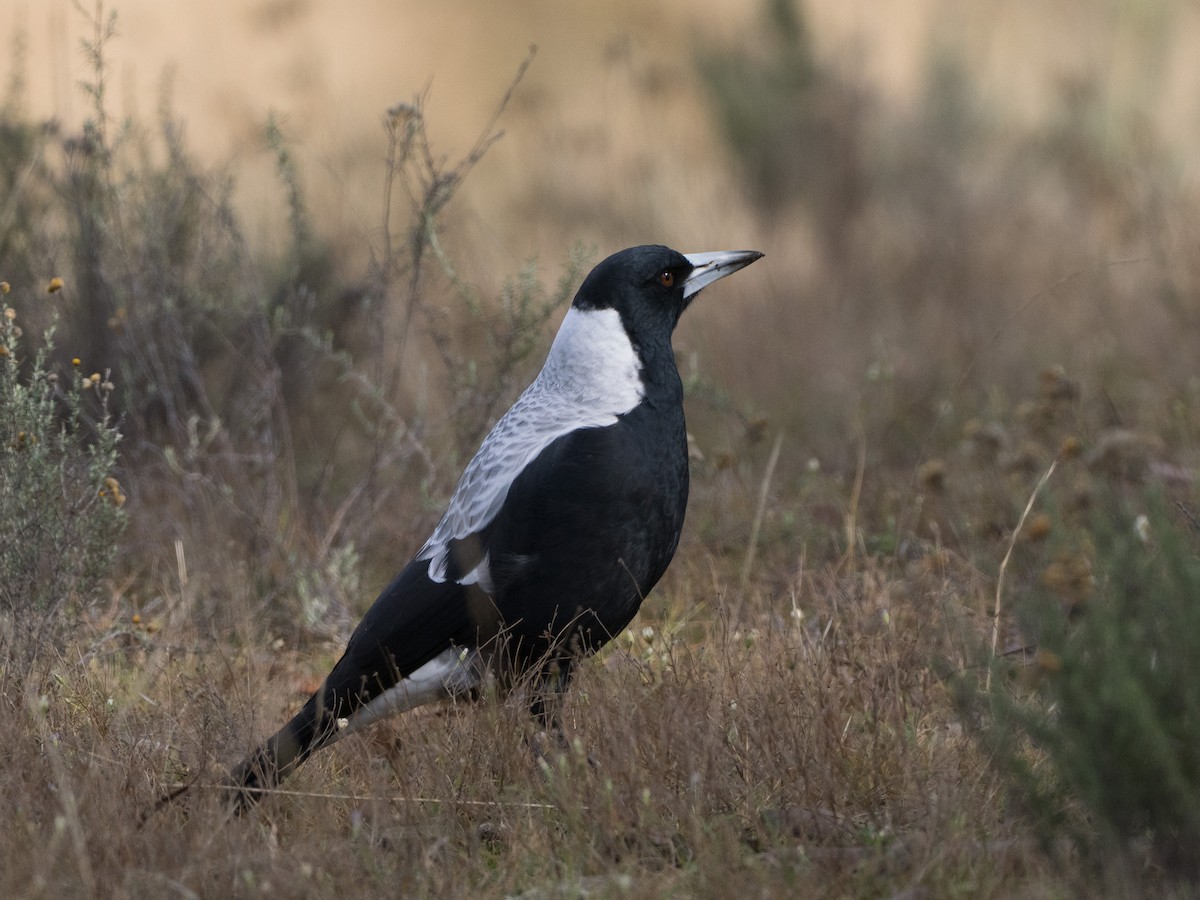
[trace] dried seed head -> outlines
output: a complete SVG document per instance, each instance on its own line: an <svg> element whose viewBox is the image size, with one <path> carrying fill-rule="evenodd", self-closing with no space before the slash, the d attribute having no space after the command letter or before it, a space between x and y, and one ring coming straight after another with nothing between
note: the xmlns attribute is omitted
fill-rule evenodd
<svg viewBox="0 0 1200 900"><path fill-rule="evenodd" d="M1039 513L1029 518L1023 530L1023 533L1026 540L1035 542L1045 539L1049 534L1052 528L1052 522L1050 516L1045 513Z"/></svg>
<svg viewBox="0 0 1200 900"><path fill-rule="evenodd" d="M1061 443L1059 449L1059 456L1064 459L1076 459L1081 455L1082 449L1082 444L1079 438L1075 436L1067 436Z"/></svg>
<svg viewBox="0 0 1200 900"><path fill-rule="evenodd" d="M928 491L938 493L944 490L946 479L946 465L942 459L930 459L920 466L917 473L919 483Z"/></svg>

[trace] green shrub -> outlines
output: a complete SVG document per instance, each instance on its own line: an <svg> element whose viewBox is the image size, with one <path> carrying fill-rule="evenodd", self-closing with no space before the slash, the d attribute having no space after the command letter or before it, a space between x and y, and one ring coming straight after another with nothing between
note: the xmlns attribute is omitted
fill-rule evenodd
<svg viewBox="0 0 1200 900"><path fill-rule="evenodd" d="M31 363L23 364L16 310L6 305L0 325L0 665L6 670L30 661L51 642L67 636L88 610L102 598L102 583L110 568L125 519L125 495L114 475L120 434L110 420L107 401L113 387L107 376L76 369L62 378L48 368L46 360L52 345L50 333Z"/></svg>
<svg viewBox="0 0 1200 900"><path fill-rule="evenodd" d="M792 0L767 0L755 55L739 50L704 50L696 62L712 106L715 119L753 191L758 209L773 217L798 200L809 209L827 250L839 259L846 250L854 217L859 213L868 190L863 129L868 98L862 88L819 60L803 13Z"/></svg>
<svg viewBox="0 0 1200 900"><path fill-rule="evenodd" d="M995 760L1010 777L1020 806L1033 817L1044 838L1053 844L1065 836L1100 861L1149 862L1172 876L1200 878L1200 635L1200 560L1196 552L1196 539L1161 500L1151 499L1141 514L1116 501L1097 511L1088 539L1095 576L1094 588L1084 602L1064 602L1047 587L1022 606L1022 630L1038 647L1021 689L1009 690L1000 679L990 699L976 693L976 701L990 700L990 713L981 733Z"/></svg>

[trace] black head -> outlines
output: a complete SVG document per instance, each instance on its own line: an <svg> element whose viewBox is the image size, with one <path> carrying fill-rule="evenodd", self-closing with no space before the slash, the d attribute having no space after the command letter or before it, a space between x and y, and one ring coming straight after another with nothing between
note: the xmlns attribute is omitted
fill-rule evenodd
<svg viewBox="0 0 1200 900"><path fill-rule="evenodd" d="M616 309L628 334L636 347L669 343L670 337L679 319L701 288L752 263L763 255L757 251L742 251L684 254L661 245L644 245L623 250L610 256L597 265L585 279L572 305L581 310Z"/></svg>

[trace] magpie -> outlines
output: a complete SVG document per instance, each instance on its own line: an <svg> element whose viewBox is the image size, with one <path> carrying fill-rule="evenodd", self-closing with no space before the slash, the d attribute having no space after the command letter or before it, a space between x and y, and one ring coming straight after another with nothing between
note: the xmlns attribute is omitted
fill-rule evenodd
<svg viewBox="0 0 1200 900"><path fill-rule="evenodd" d="M761 258L757 250L683 254L663 246L638 246L610 255L586 276L561 324L540 374L492 429L465 470L431 536L369 608L330 674L294 717L231 772L225 786L234 809L243 812L295 770L311 754L381 718L438 700L473 697L488 683L503 691L529 683L530 712L544 728L561 732L558 714L575 663L623 631L667 568L679 543L688 495L689 475L682 386L670 341L677 321L701 289Z"/></svg>

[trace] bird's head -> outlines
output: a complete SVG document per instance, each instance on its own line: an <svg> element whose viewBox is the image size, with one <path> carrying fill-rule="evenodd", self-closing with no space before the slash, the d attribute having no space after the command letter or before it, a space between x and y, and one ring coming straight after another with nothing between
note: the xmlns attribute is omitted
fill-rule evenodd
<svg viewBox="0 0 1200 900"><path fill-rule="evenodd" d="M757 251L724 251L684 254L664 246L647 245L630 248L611 255L596 266L585 279L572 305L581 310L615 309L619 313L626 332L635 345L644 346L668 341L681 315L701 289L759 259L763 254Z"/></svg>

